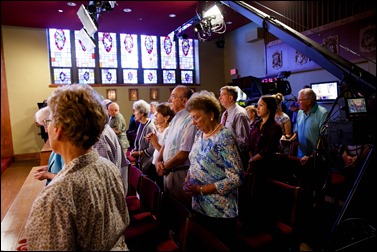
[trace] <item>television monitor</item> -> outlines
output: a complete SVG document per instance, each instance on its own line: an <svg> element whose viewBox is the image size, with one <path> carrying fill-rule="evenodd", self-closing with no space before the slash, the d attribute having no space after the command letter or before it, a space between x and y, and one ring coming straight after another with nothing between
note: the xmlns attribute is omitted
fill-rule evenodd
<svg viewBox="0 0 377 252"><path fill-rule="evenodd" d="M368 114L367 106L366 101L364 97L354 97L350 98L346 98L346 108L347 118L349 119L365 118Z"/></svg>
<svg viewBox="0 0 377 252"><path fill-rule="evenodd" d="M316 93L317 101L318 102L334 101L338 96L339 92L338 81L329 81L325 82L321 82L311 83L310 86L312 90Z"/></svg>

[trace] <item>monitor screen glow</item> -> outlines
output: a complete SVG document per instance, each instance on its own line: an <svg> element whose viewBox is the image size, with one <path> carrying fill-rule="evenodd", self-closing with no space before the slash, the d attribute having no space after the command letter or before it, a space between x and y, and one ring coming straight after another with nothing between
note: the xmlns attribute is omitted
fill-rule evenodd
<svg viewBox="0 0 377 252"><path fill-rule="evenodd" d="M347 101L347 105L349 114L356 114L363 113L367 113L367 109L366 105L365 98L348 98Z"/></svg>
<svg viewBox="0 0 377 252"><path fill-rule="evenodd" d="M317 101L324 101L335 100L338 96L338 82L336 81L328 81L330 82L311 83L310 85L311 89L315 92L317 97Z"/></svg>

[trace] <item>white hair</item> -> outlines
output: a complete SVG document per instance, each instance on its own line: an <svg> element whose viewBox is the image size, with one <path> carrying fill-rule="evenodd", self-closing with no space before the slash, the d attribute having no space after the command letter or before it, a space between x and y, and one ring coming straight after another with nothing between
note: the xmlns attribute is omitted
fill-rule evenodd
<svg viewBox="0 0 377 252"><path fill-rule="evenodd" d="M35 115L35 120L38 124L43 125L43 120L48 119L50 114L50 110L48 106L44 107L37 111Z"/></svg>

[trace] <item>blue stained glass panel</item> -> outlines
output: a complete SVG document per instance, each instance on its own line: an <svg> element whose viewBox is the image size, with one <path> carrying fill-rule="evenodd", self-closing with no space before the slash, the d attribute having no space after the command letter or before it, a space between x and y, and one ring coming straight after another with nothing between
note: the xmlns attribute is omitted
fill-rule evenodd
<svg viewBox="0 0 377 252"><path fill-rule="evenodd" d="M163 70L163 83L166 84L175 84L176 82L176 74L175 70Z"/></svg>
<svg viewBox="0 0 377 252"><path fill-rule="evenodd" d="M94 84L95 82L95 78L94 69L78 69L79 81L80 84Z"/></svg>
<svg viewBox="0 0 377 252"><path fill-rule="evenodd" d="M157 70L144 70L144 83L147 84L156 84L157 82Z"/></svg>
<svg viewBox="0 0 377 252"><path fill-rule="evenodd" d="M136 84L138 83L138 79L137 70L133 69L123 69L123 82L125 83Z"/></svg>
<svg viewBox="0 0 377 252"><path fill-rule="evenodd" d="M181 82L184 84L193 84L193 71L181 71Z"/></svg>
<svg viewBox="0 0 377 252"><path fill-rule="evenodd" d="M68 68L54 68L54 84L71 84L71 70Z"/></svg>
<svg viewBox="0 0 377 252"><path fill-rule="evenodd" d="M116 84L117 82L117 80L116 69L101 69L102 83L105 84Z"/></svg>

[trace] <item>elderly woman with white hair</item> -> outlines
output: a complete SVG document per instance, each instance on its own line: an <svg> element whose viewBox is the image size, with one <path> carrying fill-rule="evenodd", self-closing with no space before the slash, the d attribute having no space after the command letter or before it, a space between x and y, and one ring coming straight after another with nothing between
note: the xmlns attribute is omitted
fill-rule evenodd
<svg viewBox="0 0 377 252"><path fill-rule="evenodd" d="M49 158L48 163L48 165L39 167L33 175L35 179L42 180L46 180L46 185L48 185L55 176L62 168L64 164L64 161L62 157L57 153L53 151L52 151ZM46 121L49 117L50 115L50 111L49 107L44 107L42 108L36 112L35 117L35 121L40 125L44 126L45 131L48 133L47 130L47 126Z"/></svg>
<svg viewBox="0 0 377 252"><path fill-rule="evenodd" d="M134 147L130 154L131 156L136 158L136 164L139 169L145 174L154 177L155 169L150 169L152 162L153 158L153 154L155 149L152 143L150 143L146 137L150 133L156 133L156 129L155 125L148 116L150 112L150 105L144 100L139 100L134 102L133 107L133 113L135 117L136 122L140 122L137 131L135 140Z"/></svg>

